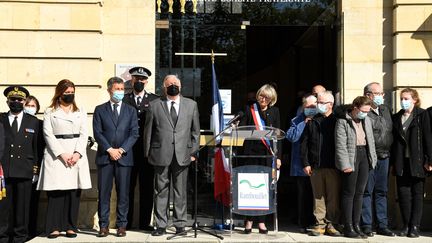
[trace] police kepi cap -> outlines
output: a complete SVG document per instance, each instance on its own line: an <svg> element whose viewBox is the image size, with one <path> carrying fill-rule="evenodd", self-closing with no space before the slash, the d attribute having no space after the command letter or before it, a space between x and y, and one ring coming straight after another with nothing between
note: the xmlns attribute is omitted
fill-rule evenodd
<svg viewBox="0 0 432 243"><path fill-rule="evenodd" d="M134 67L130 69L129 72L132 76L140 76L147 77L147 79L150 75L151 77L151 71L144 67Z"/></svg>
<svg viewBox="0 0 432 243"><path fill-rule="evenodd" d="M13 97L25 99L29 96L29 91L25 88L21 86L10 86L6 88L3 93L8 98Z"/></svg>

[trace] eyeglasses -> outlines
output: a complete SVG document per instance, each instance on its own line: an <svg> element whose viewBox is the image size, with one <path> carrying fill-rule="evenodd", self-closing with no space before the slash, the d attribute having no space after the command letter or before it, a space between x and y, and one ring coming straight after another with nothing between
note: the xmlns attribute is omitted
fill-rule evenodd
<svg viewBox="0 0 432 243"><path fill-rule="evenodd" d="M267 97L263 95L259 95L258 98L261 99L268 101L272 100L271 99L270 97Z"/></svg>
<svg viewBox="0 0 432 243"><path fill-rule="evenodd" d="M373 94L375 96L383 96L386 94L383 92L369 92L369 94Z"/></svg>

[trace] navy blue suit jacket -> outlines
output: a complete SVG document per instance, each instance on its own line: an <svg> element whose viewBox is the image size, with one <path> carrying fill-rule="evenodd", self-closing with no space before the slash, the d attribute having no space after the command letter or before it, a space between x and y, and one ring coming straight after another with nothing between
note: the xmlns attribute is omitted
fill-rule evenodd
<svg viewBox="0 0 432 243"><path fill-rule="evenodd" d="M109 155L107 151L110 147L115 148L123 148L126 152L118 162L121 166L133 166L134 163L133 158L132 148L139 136L138 129L139 131L137 113L135 108L123 102L121 104L119 117L117 123L115 122L114 115L110 102L109 101L96 107L93 116L93 125L94 137L98 144L98 148L96 158L96 165L105 165L110 163Z"/></svg>

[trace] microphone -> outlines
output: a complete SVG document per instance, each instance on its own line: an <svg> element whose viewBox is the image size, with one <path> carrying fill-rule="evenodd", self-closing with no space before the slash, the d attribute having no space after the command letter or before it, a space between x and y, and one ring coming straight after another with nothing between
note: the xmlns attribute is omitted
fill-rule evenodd
<svg viewBox="0 0 432 243"><path fill-rule="evenodd" d="M229 126L238 121L244 116L244 112L240 111L239 111L232 119L228 121L226 125Z"/></svg>

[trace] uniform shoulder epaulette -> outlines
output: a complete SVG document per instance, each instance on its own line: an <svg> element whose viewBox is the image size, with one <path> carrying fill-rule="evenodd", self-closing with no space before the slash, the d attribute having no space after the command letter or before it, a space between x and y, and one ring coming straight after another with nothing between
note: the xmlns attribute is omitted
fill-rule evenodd
<svg viewBox="0 0 432 243"><path fill-rule="evenodd" d="M160 95L155 94L151 92L146 92L148 95L153 96L160 97Z"/></svg>

